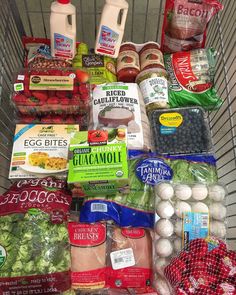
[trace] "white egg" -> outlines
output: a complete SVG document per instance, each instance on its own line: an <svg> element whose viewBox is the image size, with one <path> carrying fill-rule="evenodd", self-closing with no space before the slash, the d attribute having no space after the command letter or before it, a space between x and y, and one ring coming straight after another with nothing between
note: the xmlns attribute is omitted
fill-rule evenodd
<svg viewBox="0 0 236 295"><path fill-rule="evenodd" d="M153 283L154 287L158 293L160 295L171 295L173 294L166 279L162 278L158 276L154 282Z"/></svg>
<svg viewBox="0 0 236 295"><path fill-rule="evenodd" d="M183 184L180 184L175 186L175 195L178 199L183 200L189 200L187 199L191 198L192 192L191 187L187 185Z"/></svg>
<svg viewBox="0 0 236 295"><path fill-rule="evenodd" d="M211 221L210 224L210 231L211 235L215 236L219 238L224 238L226 235L226 227L224 223L219 221Z"/></svg>
<svg viewBox="0 0 236 295"><path fill-rule="evenodd" d="M174 213L174 209L170 202L168 201L162 201L158 203L156 209L156 213L157 213L159 217L168 219L171 218Z"/></svg>
<svg viewBox="0 0 236 295"><path fill-rule="evenodd" d="M210 217L213 218L217 220L221 220L225 219L227 211L225 206L220 203L211 203L209 207Z"/></svg>
<svg viewBox="0 0 236 295"><path fill-rule="evenodd" d="M175 232L177 236L182 237L183 229L183 223L181 219L179 221L177 218L177 220L174 227L174 232Z"/></svg>
<svg viewBox="0 0 236 295"><path fill-rule="evenodd" d="M164 258L157 258L155 262L155 272L162 276L164 276L164 268L168 265L170 261L168 259Z"/></svg>
<svg viewBox="0 0 236 295"><path fill-rule="evenodd" d="M172 222L167 219L161 219L156 223L155 227L156 233L162 237L169 237L173 234L174 230L174 226L173 226Z"/></svg>
<svg viewBox="0 0 236 295"><path fill-rule="evenodd" d="M183 216L183 213L186 212L191 212L191 207L187 202L179 201L178 201L175 206L175 214L180 218L184 217Z"/></svg>
<svg viewBox="0 0 236 295"><path fill-rule="evenodd" d="M201 202L196 202L198 203L194 203L192 206L192 210L193 212L208 213L209 211L208 207L205 203Z"/></svg>
<svg viewBox="0 0 236 295"><path fill-rule="evenodd" d="M192 186L192 195L193 199L198 200L198 201L203 200L207 197L208 193L208 189L206 185L202 184L196 184Z"/></svg>
<svg viewBox="0 0 236 295"><path fill-rule="evenodd" d="M182 249L182 242L181 238L176 238L173 243L174 244L174 248L175 252L179 253Z"/></svg>
<svg viewBox="0 0 236 295"><path fill-rule="evenodd" d="M163 257L167 257L171 255L173 251L173 247L171 243L168 239L162 238L158 240L157 241L155 247L156 253L158 256Z"/></svg>
<svg viewBox="0 0 236 295"><path fill-rule="evenodd" d="M172 198L174 194L174 190L171 184L165 183L161 183L155 187L155 191L156 195L160 197L163 200L168 200Z"/></svg>
<svg viewBox="0 0 236 295"><path fill-rule="evenodd" d="M209 198L217 202L220 202L224 200L226 193L225 189L223 189L225 188L219 185L213 185L209 187L209 193L208 191Z"/></svg>

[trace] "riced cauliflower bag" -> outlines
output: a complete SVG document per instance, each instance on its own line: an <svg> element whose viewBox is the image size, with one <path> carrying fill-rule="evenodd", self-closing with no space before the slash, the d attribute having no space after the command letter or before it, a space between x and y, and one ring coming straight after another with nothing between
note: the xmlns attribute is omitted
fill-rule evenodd
<svg viewBox="0 0 236 295"><path fill-rule="evenodd" d="M0 197L0 294L6 294L10 295L19 294L70 294L70 250L66 220L71 201L71 195L66 191L66 182L48 177L43 179L36 179L24 180L14 183L7 192Z"/></svg>
<svg viewBox="0 0 236 295"><path fill-rule="evenodd" d="M145 106L142 95L137 84L133 83L112 83L108 84L97 85L93 91L93 95L91 103L89 129L123 128L127 128L128 132L128 149L137 150L148 150L151 148L150 137L150 125L146 113Z"/></svg>

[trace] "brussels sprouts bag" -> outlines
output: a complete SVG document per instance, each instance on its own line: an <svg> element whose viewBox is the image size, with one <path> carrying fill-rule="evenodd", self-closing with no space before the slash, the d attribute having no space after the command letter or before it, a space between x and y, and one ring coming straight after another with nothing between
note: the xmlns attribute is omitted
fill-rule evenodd
<svg viewBox="0 0 236 295"><path fill-rule="evenodd" d="M33 179L20 181L13 184L9 190L0 197L0 294L21 294L61 294L70 289L70 252L66 220L71 201L71 197L65 189L65 182L61 180L55 180L49 177L42 179Z"/></svg>

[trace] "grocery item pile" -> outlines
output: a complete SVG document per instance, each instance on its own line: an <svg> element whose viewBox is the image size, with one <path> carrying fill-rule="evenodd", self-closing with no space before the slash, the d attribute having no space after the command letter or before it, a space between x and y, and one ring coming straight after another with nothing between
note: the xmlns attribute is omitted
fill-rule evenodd
<svg viewBox="0 0 236 295"><path fill-rule="evenodd" d="M76 10L69 0L58 0L52 3L50 21L51 39L24 37L25 57L24 69L17 69L13 81L11 99L17 121L13 144L9 177L14 183L0 198L0 295L24 294L144 294L148 295L189 294L236 294L236 253L227 249L227 212L226 208L227 188L218 181L214 151L206 112L220 108L222 102L214 87L214 75L217 52L212 48L205 48L207 26L211 18L224 7L216 0L210 1L166 0L161 46L155 41L138 44L131 42L122 42L129 4L124 0L106 1L102 14L95 45L95 52L80 40L76 44Z"/></svg>

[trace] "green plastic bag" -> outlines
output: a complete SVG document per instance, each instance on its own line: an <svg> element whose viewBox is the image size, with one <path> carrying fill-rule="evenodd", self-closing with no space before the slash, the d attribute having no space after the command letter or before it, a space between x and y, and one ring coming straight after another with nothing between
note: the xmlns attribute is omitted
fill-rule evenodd
<svg viewBox="0 0 236 295"><path fill-rule="evenodd" d="M222 101L217 94L213 84L215 69L215 62L216 50L212 49L200 49L184 52L179 52L171 54L167 54L164 56L165 66L169 76L169 104L171 108L176 108L181 107L198 105L208 110L219 108L222 103Z"/></svg>

